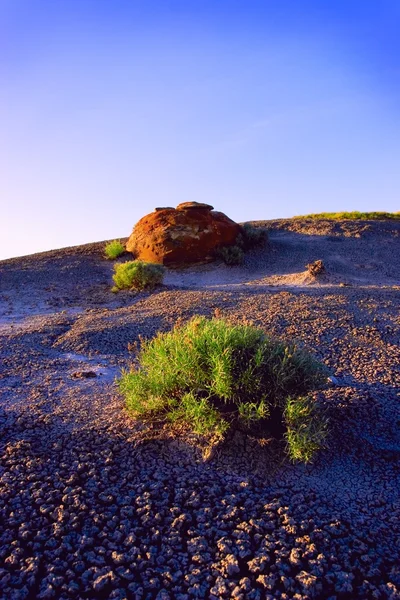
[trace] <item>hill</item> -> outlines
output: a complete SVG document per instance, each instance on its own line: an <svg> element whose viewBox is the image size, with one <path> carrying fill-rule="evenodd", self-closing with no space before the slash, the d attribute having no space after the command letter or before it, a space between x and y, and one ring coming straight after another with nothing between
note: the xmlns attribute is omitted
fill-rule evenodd
<svg viewBox="0 0 400 600"><path fill-rule="evenodd" d="M165 285L152 292L112 294L112 263L103 258L104 241L0 262L0 432L1 469L0 474L0 550L3 560L0 587L3 597L104 598L260 598L265 597L330 598L400 597L398 562L400 557L399 391L400 387L400 220L355 221L307 218L256 222L269 230L269 247L247 253L244 266L228 267L219 262L166 272ZM282 461L271 441L236 433L211 460L204 460L202 441L184 429L178 437L133 421L125 412L113 379L136 360L136 342L195 314L224 316L234 322L250 321L273 335L297 341L327 365L332 383L315 393L331 417L331 444L310 467ZM315 278L305 266L319 259L324 263L325 274Z"/></svg>

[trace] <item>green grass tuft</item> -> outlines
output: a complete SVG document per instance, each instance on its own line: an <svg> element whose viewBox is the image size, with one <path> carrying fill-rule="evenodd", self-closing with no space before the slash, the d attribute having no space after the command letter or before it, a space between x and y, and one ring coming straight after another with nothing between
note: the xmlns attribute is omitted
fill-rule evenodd
<svg viewBox="0 0 400 600"><path fill-rule="evenodd" d="M213 435L221 439L229 428L241 425L250 431L253 426L265 426L266 431L281 437L287 420L287 441L290 447L295 443L296 417L288 398L299 397L321 385L326 379L325 367L308 354L295 346L269 337L260 329L246 325L232 325L221 319L207 319L203 317L194 317L184 325L176 327L168 333L159 333L155 338L143 342L138 358L140 367L130 372L124 372L119 382L119 389L125 397L127 408L135 417L185 423L197 433ZM307 429L303 428L304 412L299 412L299 427L305 448L302 453L293 448L289 453L293 459L309 460L318 447L314 431L318 429L318 410L308 412L308 419L317 421ZM310 431L310 444L307 448L307 435Z"/></svg>
<svg viewBox="0 0 400 600"><path fill-rule="evenodd" d="M322 213L318 213L301 216L293 217L299 219L317 219L340 220L400 220L400 212L390 213L392 212L362 212L354 211L352 212Z"/></svg>
<svg viewBox="0 0 400 600"><path fill-rule="evenodd" d="M207 435L212 433L215 437L221 439L227 430L229 425L221 416L219 412L208 402L206 398L199 398L192 392L186 392L180 399L169 405L168 419L172 422L177 422L181 421L189 423L194 433L202 435Z"/></svg>
<svg viewBox="0 0 400 600"><path fill-rule="evenodd" d="M328 419L325 413L320 409L315 401L309 397L302 397L292 398L286 398L284 414L287 429L285 436L287 443L288 453L291 459L297 461L301 461L306 463L311 461L314 455L325 443L328 433Z"/></svg>
<svg viewBox="0 0 400 600"><path fill-rule="evenodd" d="M140 290L153 288L162 283L165 268L161 264L148 263L137 260L114 265L114 271L113 280L115 284L113 291L124 289L129 289Z"/></svg>
<svg viewBox="0 0 400 600"><path fill-rule="evenodd" d="M123 244L118 240L114 240L106 244L105 248L104 249L106 258L113 260L117 258L122 255L125 251L125 248Z"/></svg>

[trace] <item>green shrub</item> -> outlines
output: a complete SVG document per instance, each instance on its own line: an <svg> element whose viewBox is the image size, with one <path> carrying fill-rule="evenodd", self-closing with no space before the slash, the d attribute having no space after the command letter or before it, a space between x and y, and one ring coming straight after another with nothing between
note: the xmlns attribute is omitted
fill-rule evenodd
<svg viewBox="0 0 400 600"><path fill-rule="evenodd" d="M149 288L153 288L162 283L164 272L165 270L162 264L147 263L139 260L135 260L115 265L113 279L115 286L114 290L125 289L130 289L141 290Z"/></svg>
<svg viewBox="0 0 400 600"><path fill-rule="evenodd" d="M241 426L249 430L256 426L280 437L286 435L290 456L294 459L310 460L318 446L319 411L314 406L307 414L300 410L297 418L291 403L326 380L325 367L309 355L292 344L288 344L269 337L260 329L246 325L232 325L221 319L207 319L203 317L195 317L182 326L176 326L171 332L158 334L154 339L143 342L138 358L140 367L130 372L124 372L119 382L120 391L124 394L128 410L135 416L174 422L184 422L197 433L206 434L222 440L229 427Z"/></svg>
<svg viewBox="0 0 400 600"><path fill-rule="evenodd" d="M227 265L232 266L239 265L243 264L244 258L244 252L242 248L237 245L232 246L224 246L219 248L217 252L217 256L221 258L225 263Z"/></svg>
<svg viewBox="0 0 400 600"><path fill-rule="evenodd" d="M106 257L111 260L113 260L117 258L122 254L125 252L125 248L123 244L118 240L114 240L106 244L105 249L104 249Z"/></svg>
<svg viewBox="0 0 400 600"><path fill-rule="evenodd" d="M242 246L245 251L249 250L253 248L261 247L265 246L268 240L268 234L267 229L260 227L255 227L249 223L245 223L242 228L242 232L240 235Z"/></svg>
<svg viewBox="0 0 400 600"><path fill-rule="evenodd" d="M265 246L268 240L268 231L264 228L257 228L246 222L241 229L241 233L237 236L235 245L229 246L223 246L218 248L216 253L217 257L221 258L227 265L231 266L243 264L244 260L245 252L253 248Z"/></svg>

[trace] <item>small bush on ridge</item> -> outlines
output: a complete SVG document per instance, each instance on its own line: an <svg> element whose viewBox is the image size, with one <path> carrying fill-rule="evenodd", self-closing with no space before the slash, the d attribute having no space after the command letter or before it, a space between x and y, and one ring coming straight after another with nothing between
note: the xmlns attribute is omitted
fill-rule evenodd
<svg viewBox="0 0 400 600"><path fill-rule="evenodd" d="M268 234L267 229L260 227L255 227L249 223L245 223L242 228L242 234L239 235L242 239L242 246L245 251L249 250L253 248L262 247L267 243L268 239Z"/></svg>
<svg viewBox="0 0 400 600"><path fill-rule="evenodd" d="M231 246L223 246L217 249L217 256L223 260L229 266L241 265L244 261L245 252L253 248L261 247L265 246L268 240L268 231L264 228L256 228L249 223L245 223L236 239L236 244Z"/></svg>
<svg viewBox="0 0 400 600"><path fill-rule="evenodd" d="M147 263L139 260L135 260L115 265L113 279L115 286L114 291L122 289L130 289L141 290L151 288L153 288L162 283L165 268L161 264Z"/></svg>
<svg viewBox="0 0 400 600"><path fill-rule="evenodd" d="M107 243L104 250L105 254L108 259L113 260L117 258L125 252L125 248L123 244L118 240L114 240L108 243Z"/></svg>
<svg viewBox="0 0 400 600"><path fill-rule="evenodd" d="M281 435L285 431L290 457L308 462L324 439L315 433L323 428L323 420L310 399L307 406L308 414L305 410L294 411L296 400L326 380L326 368L312 357L295 346L268 337L262 330L246 325L232 325L221 319L207 319L203 317L195 317L182 326L176 326L171 332L159 334L151 340L143 342L139 355L140 368L123 374L119 382L120 391L124 394L128 410L135 416L174 422L181 421L192 427L196 433L207 434L221 440L229 428L239 424L249 430L256 425L265 427L269 431Z"/></svg>

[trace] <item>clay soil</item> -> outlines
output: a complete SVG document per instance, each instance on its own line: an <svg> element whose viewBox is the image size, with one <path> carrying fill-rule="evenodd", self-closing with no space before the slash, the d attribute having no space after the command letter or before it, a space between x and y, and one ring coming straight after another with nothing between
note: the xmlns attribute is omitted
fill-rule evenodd
<svg viewBox="0 0 400 600"><path fill-rule="evenodd" d="M400 598L400 222L350 222L283 220L256 223L269 228L269 246L249 253L242 267L230 267L217 263L167 271L164 285L151 293L111 292L113 263L103 258L104 242L0 261L0 598L250 598ZM290 464L273 441L237 434L210 456L201 440L186 431L154 430L128 416L114 381L121 371L135 363L136 342L195 314L224 316L234 322L246 320L277 336L297 341L326 363L333 379L315 395L328 409L332 423L329 445L311 465ZM305 265L322 259L326 271L319 277L310 276Z"/></svg>

